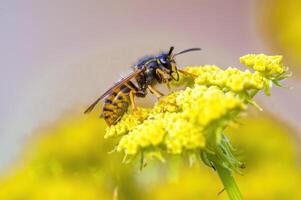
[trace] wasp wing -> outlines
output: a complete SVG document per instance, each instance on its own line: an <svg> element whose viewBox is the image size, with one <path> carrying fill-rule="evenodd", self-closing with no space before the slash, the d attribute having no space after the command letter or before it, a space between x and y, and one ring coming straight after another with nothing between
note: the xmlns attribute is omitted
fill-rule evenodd
<svg viewBox="0 0 301 200"><path fill-rule="evenodd" d="M85 114L90 113L98 103L99 101L108 95L116 89L120 87L125 83L139 74L145 69L143 67L142 69L138 69L128 75L127 77L123 78L120 80L113 86L104 93L93 103L84 111Z"/></svg>

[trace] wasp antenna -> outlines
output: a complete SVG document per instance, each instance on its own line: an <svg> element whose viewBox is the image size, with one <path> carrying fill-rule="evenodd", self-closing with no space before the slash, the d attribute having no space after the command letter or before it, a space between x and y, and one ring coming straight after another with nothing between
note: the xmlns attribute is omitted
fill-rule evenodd
<svg viewBox="0 0 301 200"><path fill-rule="evenodd" d="M175 47L171 46L169 51L168 56L171 56L172 52L174 49L174 48Z"/></svg>
<svg viewBox="0 0 301 200"><path fill-rule="evenodd" d="M178 55L193 51L200 51L203 49L199 48L189 48L191 49L187 49L175 54L174 53L174 57Z"/></svg>

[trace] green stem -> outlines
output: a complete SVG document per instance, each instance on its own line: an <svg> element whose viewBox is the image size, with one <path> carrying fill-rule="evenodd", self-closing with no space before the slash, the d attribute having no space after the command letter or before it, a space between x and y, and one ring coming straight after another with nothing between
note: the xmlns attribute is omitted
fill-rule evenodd
<svg viewBox="0 0 301 200"><path fill-rule="evenodd" d="M243 200L242 194L241 193L238 187L232 174L229 170L218 164L215 164L214 166L216 170L217 171L220 178L221 179L225 189L230 199L231 200Z"/></svg>
<svg viewBox="0 0 301 200"><path fill-rule="evenodd" d="M243 197L237 185L233 176L233 172L240 172L238 168L243 168L244 165L234 156L233 152L233 148L230 143L226 136L221 133L219 134L215 134L213 138L211 138L211 143L209 143L207 148L212 151L205 150L201 151L201 159L207 166L212 167L216 170L221 180L228 195L230 200L243 200Z"/></svg>

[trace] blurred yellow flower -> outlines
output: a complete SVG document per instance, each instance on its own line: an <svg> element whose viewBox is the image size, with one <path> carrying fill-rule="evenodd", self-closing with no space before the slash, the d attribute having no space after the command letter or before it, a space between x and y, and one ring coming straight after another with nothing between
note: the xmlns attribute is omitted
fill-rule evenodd
<svg viewBox="0 0 301 200"><path fill-rule="evenodd" d="M300 25L301 17L301 0L257 0L257 9L253 9L256 13L255 16L258 16L258 21L264 31L265 35L264 42L265 40L272 49L272 51L283 54L286 58L286 62L288 62L291 67L295 67L296 70L300 72L301 60L301 42L300 38L301 32L301 23Z"/></svg>
<svg viewBox="0 0 301 200"><path fill-rule="evenodd" d="M132 174L133 169L126 166L120 167L121 156L113 155L108 156L112 143L103 139L106 123L95 116L78 116L79 112L75 112L70 115L62 117L61 120L38 131L39 134L33 134L37 137L28 143L26 148L23 153L22 163L15 163L2 179L0 183L0 200L16 200L20 199L29 200L36 200L40 199L51 200L71 200L82 199L80 200L112 199L114 190L118 185L125 188L118 193L123 198L130 199L139 194L134 187L132 190L134 194L128 194L124 192L127 188L131 188L134 180Z"/></svg>

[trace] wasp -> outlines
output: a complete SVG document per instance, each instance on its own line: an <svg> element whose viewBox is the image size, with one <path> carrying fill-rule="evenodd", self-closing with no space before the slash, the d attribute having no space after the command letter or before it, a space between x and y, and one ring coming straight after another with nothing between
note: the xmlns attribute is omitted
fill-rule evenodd
<svg viewBox="0 0 301 200"><path fill-rule="evenodd" d="M198 51L202 49L198 48L193 48L187 49L178 53L173 54L174 47L170 47L168 52L161 53L156 56L147 56L141 59L132 67L133 71L125 77L121 79L109 89L105 92L93 103L84 111L85 114L91 112L101 99L105 98L104 102L103 111L102 115L109 126L116 124L121 118L128 109L129 105L131 105L132 109L135 110L137 109L135 101L135 97L145 97L148 91L155 95L158 99L164 95L154 87L158 84L162 83L166 83L169 89L169 82L173 80L178 82L179 78L179 73L189 76L194 76L194 75L177 68L176 62L174 58L178 55L193 51Z"/></svg>

